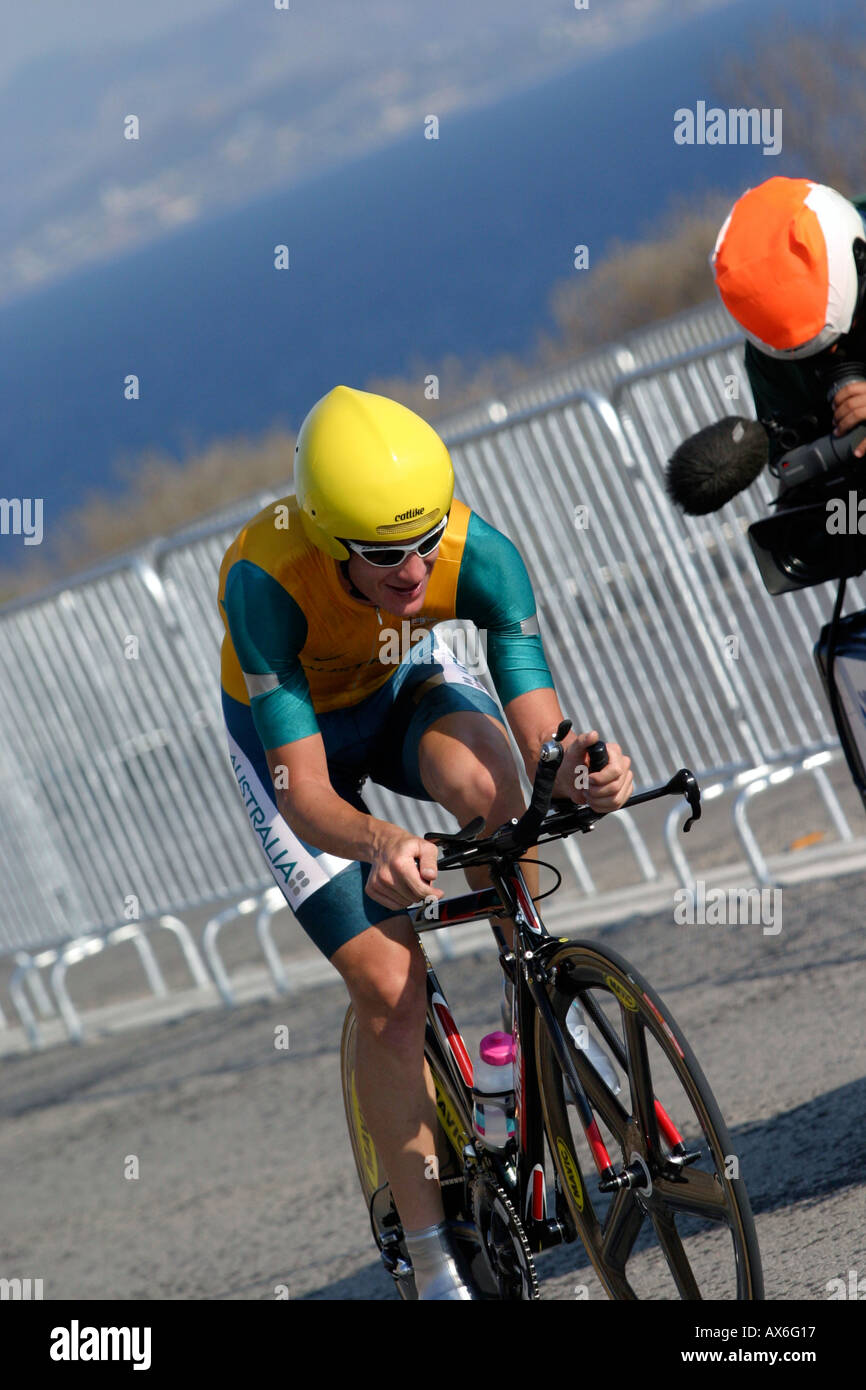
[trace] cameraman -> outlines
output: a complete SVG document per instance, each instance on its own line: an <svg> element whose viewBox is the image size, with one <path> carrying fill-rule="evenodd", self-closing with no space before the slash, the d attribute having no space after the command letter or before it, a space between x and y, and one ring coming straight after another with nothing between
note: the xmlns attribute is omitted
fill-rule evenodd
<svg viewBox="0 0 866 1390"><path fill-rule="evenodd" d="M771 472L785 451L832 432L842 436L866 418L866 197L852 203L831 188L811 181L776 176L745 193L737 200L719 233L711 261L720 298L746 335L745 364L759 420L768 428ZM866 439L852 451L857 459L866 454Z"/></svg>

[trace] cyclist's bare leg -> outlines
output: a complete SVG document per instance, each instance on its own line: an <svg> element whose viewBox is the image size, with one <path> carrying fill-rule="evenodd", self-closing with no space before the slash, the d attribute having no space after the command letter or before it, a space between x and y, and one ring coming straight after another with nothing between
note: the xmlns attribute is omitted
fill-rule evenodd
<svg viewBox="0 0 866 1390"><path fill-rule="evenodd" d="M500 723L488 715L479 712L456 711L442 717L429 726L419 741L419 768L424 785L430 796L451 813L462 826L478 815L485 816L485 833L489 833L511 818L521 816L526 805L511 747ZM484 867L464 870L471 888L482 888L490 885L489 871ZM538 869L533 863L521 866L531 893L538 892ZM508 944L512 944L513 924L509 919L493 918L501 928ZM534 848L526 857L536 857Z"/></svg>
<svg viewBox="0 0 866 1390"><path fill-rule="evenodd" d="M368 929L339 948L331 960L347 983L357 1019L356 1074L360 1105L388 1176L404 1230L418 1230L439 1224L444 1218L440 1187L431 1174L430 1157L436 1153L436 1118L432 1082L423 1054L426 1010L426 969L423 955L408 917L400 914ZM525 804L510 746L498 722L474 712L455 712L438 720L423 734L419 747L419 767L427 792L462 823L483 814L488 831L524 810ZM480 888L490 884L486 869L466 871L471 886ZM529 890L536 892L537 870L532 865L525 868ZM499 919L506 940L511 941L512 923Z"/></svg>
<svg viewBox="0 0 866 1390"><path fill-rule="evenodd" d="M404 1229L414 1230L440 1223L444 1218L440 1189L430 1157L436 1154L436 1114L432 1079L424 1058L426 1003L426 969L423 953L407 916L398 915L372 926L340 947L331 959L347 984L357 1020L356 1077L360 1105L385 1169Z"/></svg>

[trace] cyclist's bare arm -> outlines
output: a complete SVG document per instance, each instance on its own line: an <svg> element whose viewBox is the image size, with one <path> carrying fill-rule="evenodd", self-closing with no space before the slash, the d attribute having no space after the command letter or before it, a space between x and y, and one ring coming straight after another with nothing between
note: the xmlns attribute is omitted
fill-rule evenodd
<svg viewBox="0 0 866 1390"><path fill-rule="evenodd" d="M600 738L597 730L591 730L581 734L569 733L563 741L566 752L554 786L554 797L574 800L580 804L587 802L597 811L613 811L622 806L633 792L633 777L630 760L615 742L607 742L609 762L601 771L590 774L584 786L576 785L577 769L587 767L586 750ZM530 781L535 777L541 745L551 737L564 717L555 691L549 687L543 687L517 696L504 706L505 713L523 758Z"/></svg>
<svg viewBox="0 0 866 1390"><path fill-rule="evenodd" d="M370 863L372 867L365 891L376 901L397 911L430 895L441 897L441 891L431 886L436 874L437 851L434 845L396 825L361 812L338 795L330 782L323 739L318 733L269 750L266 755L274 784L278 810L294 832L302 839L326 853Z"/></svg>

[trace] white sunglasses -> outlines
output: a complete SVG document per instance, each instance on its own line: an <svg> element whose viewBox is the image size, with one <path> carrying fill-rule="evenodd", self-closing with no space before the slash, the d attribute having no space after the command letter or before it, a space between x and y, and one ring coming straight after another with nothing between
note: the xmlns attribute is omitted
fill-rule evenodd
<svg viewBox="0 0 866 1390"><path fill-rule="evenodd" d="M432 553L439 544L448 522L448 513L434 529L409 545L397 547L386 544L370 544L347 540L342 541L349 549L377 567L397 567L403 564L409 555L415 553L425 557Z"/></svg>

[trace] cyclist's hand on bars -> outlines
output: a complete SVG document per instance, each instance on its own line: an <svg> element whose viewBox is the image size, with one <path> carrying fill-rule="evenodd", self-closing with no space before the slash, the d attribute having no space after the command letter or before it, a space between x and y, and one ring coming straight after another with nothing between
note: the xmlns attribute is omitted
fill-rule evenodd
<svg viewBox="0 0 866 1390"><path fill-rule="evenodd" d="M849 383L839 389L833 397L834 433L841 435L847 433L857 425L866 422L866 381L857 380ZM862 457L866 451L866 441L863 441L854 451L855 457Z"/></svg>
<svg viewBox="0 0 866 1390"><path fill-rule="evenodd" d="M634 784L630 758L624 755L620 745L607 741L608 764L598 772L589 773L587 749L599 740L599 733L595 730L576 736L567 746L554 788L554 796L568 798L580 805L588 804L596 812L610 812L619 809L632 795Z"/></svg>
<svg viewBox="0 0 866 1390"><path fill-rule="evenodd" d="M438 899L443 896L442 891L432 886L437 874L438 851L436 845L429 841L412 835L401 827L385 822L379 822L380 828L375 838L375 852L365 891L375 901L398 912L412 904L430 897Z"/></svg>

